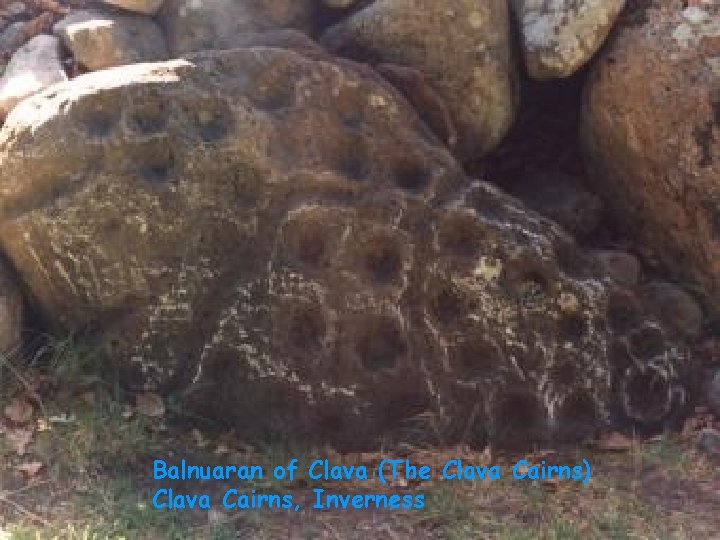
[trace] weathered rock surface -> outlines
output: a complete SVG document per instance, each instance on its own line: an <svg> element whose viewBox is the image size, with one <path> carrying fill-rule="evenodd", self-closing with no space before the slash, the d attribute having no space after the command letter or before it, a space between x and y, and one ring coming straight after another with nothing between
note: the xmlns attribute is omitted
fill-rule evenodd
<svg viewBox="0 0 720 540"><path fill-rule="evenodd" d="M282 28L292 28L308 32L312 29L312 16L316 0L253 0L249 1L225 0L204 0L200 2L193 0L165 0L162 8L157 15L164 30L172 56L208 49L230 49L238 46L243 34L260 32Z"/></svg>
<svg viewBox="0 0 720 540"><path fill-rule="evenodd" d="M53 29L73 55L79 64L90 70L95 70L135 63L163 60L167 59L168 53L164 37L160 28L152 19L137 15L127 15L89 10L78 10L70 14L55 25Z"/></svg>
<svg viewBox="0 0 720 540"><path fill-rule="evenodd" d="M0 81L0 118L4 118L17 104L25 98L48 87L54 83L64 81L67 77L60 62L60 41L53 36L39 35L29 41L15 52L7 66Z"/></svg>
<svg viewBox="0 0 720 540"><path fill-rule="evenodd" d="M525 61L529 75L538 79L560 78L570 76L588 62L604 42L615 21L625 4L625 0L555 0L551 2L544 0L510 0L520 24Z"/></svg>
<svg viewBox="0 0 720 540"><path fill-rule="evenodd" d="M444 101L457 132L457 139L444 137L444 141L464 160L478 158L496 146L506 133L515 118L518 102L516 65L511 50L508 8L505 0L476 1L472 0L451 0L443 2L432 0L377 0L326 31L321 41L331 50L341 55L377 64L393 64L417 69L425 74L429 83Z"/></svg>
<svg viewBox="0 0 720 540"><path fill-rule="evenodd" d="M105 4L122 9L133 12L149 15L155 14L163 3L163 0L102 0Z"/></svg>
<svg viewBox="0 0 720 540"><path fill-rule="evenodd" d="M584 115L584 140L598 190L604 193L616 221L638 240L638 248L661 264L674 281L696 283L715 315L720 311L720 61L720 7L707 5L703 8L684 8L684 2L674 1L656 1L621 24L614 39L597 63L587 85Z"/></svg>
<svg viewBox="0 0 720 540"><path fill-rule="evenodd" d="M633 302L632 294L610 292L594 274L592 259L584 256L561 229L486 183L470 183L458 165L401 96L371 69L310 51L307 55L278 48L250 46L233 51L205 53L187 60L128 66L85 75L20 104L0 133L0 240L39 308L64 329L92 328L146 388L184 389L190 406L252 435L306 436L354 445L371 443L380 432L408 429L475 444L575 437L608 420L614 408L638 422L661 420L672 409L676 388L675 364L681 354Z"/></svg>

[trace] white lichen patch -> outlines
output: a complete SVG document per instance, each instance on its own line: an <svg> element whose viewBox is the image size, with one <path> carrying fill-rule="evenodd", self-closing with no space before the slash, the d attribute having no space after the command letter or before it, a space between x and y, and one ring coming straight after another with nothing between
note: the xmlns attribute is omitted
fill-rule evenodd
<svg viewBox="0 0 720 540"><path fill-rule="evenodd" d="M501 260L483 256L480 259L474 271L475 275L482 278L487 281L496 280L500 277L503 267Z"/></svg>
<svg viewBox="0 0 720 540"><path fill-rule="evenodd" d="M720 17L711 14L699 7L692 6L685 9L682 13L682 22L676 26L672 33L672 37L679 46L684 49L694 48L698 46L703 39L720 37Z"/></svg>
<svg viewBox="0 0 720 540"><path fill-rule="evenodd" d="M605 39L612 25L625 4L625 0L514 0L513 6L521 23L524 50L527 66L531 75L538 78L548 78L569 76L585 64L598 49Z"/></svg>

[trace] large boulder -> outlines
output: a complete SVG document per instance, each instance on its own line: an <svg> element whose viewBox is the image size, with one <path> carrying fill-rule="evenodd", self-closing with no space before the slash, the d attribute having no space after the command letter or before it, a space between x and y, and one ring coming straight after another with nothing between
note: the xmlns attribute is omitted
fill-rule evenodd
<svg viewBox="0 0 720 540"><path fill-rule="evenodd" d="M594 273L595 262L582 254L563 230L486 183L472 183L399 93L368 67L328 57L318 50L296 51L250 45L234 51L204 53L185 60L129 66L84 75L22 103L0 131L0 240L39 309L64 330L92 330L123 363L128 381L164 391L183 391L188 408L236 426L245 435L311 436L344 444L369 444L381 433L432 434L469 443L533 441L580 435L609 420L616 406L637 422L659 422L672 410L680 349L667 344L662 331L632 304L632 292L617 294Z"/></svg>
<svg viewBox="0 0 720 540"><path fill-rule="evenodd" d="M260 32L283 28L293 28L309 33L312 29L312 19L316 0L204 0L200 2L196 0L165 0L158 14L158 19L166 34L171 54L176 56L207 49L231 49L241 44L243 34Z"/></svg>
<svg viewBox="0 0 720 540"><path fill-rule="evenodd" d="M619 224L636 239L647 261L657 261L675 280L692 284L704 297L716 316L720 310L720 60L720 6L686 7L687 2L657 0L638 11L631 11L618 27L615 37L599 59L587 83L583 120L584 142L597 189L603 193Z"/></svg>
<svg viewBox="0 0 720 540"><path fill-rule="evenodd" d="M458 136L443 137L462 160L473 160L493 149L502 139L514 120L518 105L517 70L512 51L507 0L491 0L484 2L473 0L377 0L326 31L321 41L331 50L342 55L376 64L391 64L417 69L425 75L429 84L443 100Z"/></svg>

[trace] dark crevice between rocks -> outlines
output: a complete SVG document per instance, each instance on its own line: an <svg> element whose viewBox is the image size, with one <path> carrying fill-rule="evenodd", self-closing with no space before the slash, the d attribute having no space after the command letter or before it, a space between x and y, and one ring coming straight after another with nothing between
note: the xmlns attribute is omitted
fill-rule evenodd
<svg viewBox="0 0 720 540"><path fill-rule="evenodd" d="M708 167L712 165L713 161L713 154L712 150L713 140L713 123L709 121L706 125L697 127L694 132L695 140L701 152L700 165L702 167Z"/></svg>
<svg viewBox="0 0 720 540"><path fill-rule="evenodd" d="M602 207L600 196L594 188L584 165L579 132L582 104L582 93L590 68L585 68L569 79L547 82L538 82L524 76L521 87L521 106L516 123L500 146L488 155L467 165L469 175L490 181L509 193L519 198L528 206L550 218L577 229L569 230L584 247L613 247L627 244L621 232L616 229ZM567 208L560 207L563 198L567 200ZM554 210L551 215L547 215L546 210Z"/></svg>
<svg viewBox="0 0 720 540"><path fill-rule="evenodd" d="M619 18L619 24L629 26L640 26L646 24L648 21L648 11L653 5L653 0L627 0L624 10Z"/></svg>

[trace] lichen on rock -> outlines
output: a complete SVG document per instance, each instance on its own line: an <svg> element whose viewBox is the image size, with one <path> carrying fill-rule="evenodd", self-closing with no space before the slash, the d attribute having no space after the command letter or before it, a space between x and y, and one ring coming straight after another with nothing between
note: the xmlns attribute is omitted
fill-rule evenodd
<svg viewBox="0 0 720 540"><path fill-rule="evenodd" d="M575 73L588 62L604 42L616 19L625 5L626 0L512 0L511 4L519 21L526 65L529 73L533 78L548 79L567 77Z"/></svg>
<svg viewBox="0 0 720 540"><path fill-rule="evenodd" d="M637 422L661 420L675 404L680 346L656 332L643 308L629 312L634 292L620 293L595 271L595 263L561 229L485 182L473 182L400 94L369 67L331 57L309 46L296 50L247 44L234 51L208 52L164 63L133 65L81 76L21 103L0 132L0 241L42 312L66 330L91 329L126 368L127 377L148 389L179 391L194 410L232 424L246 435L294 435L353 446L371 445L390 432L406 439L421 433L436 441L515 443L577 437L611 420L616 410ZM660 387L648 396L646 391L651 369Z"/></svg>

